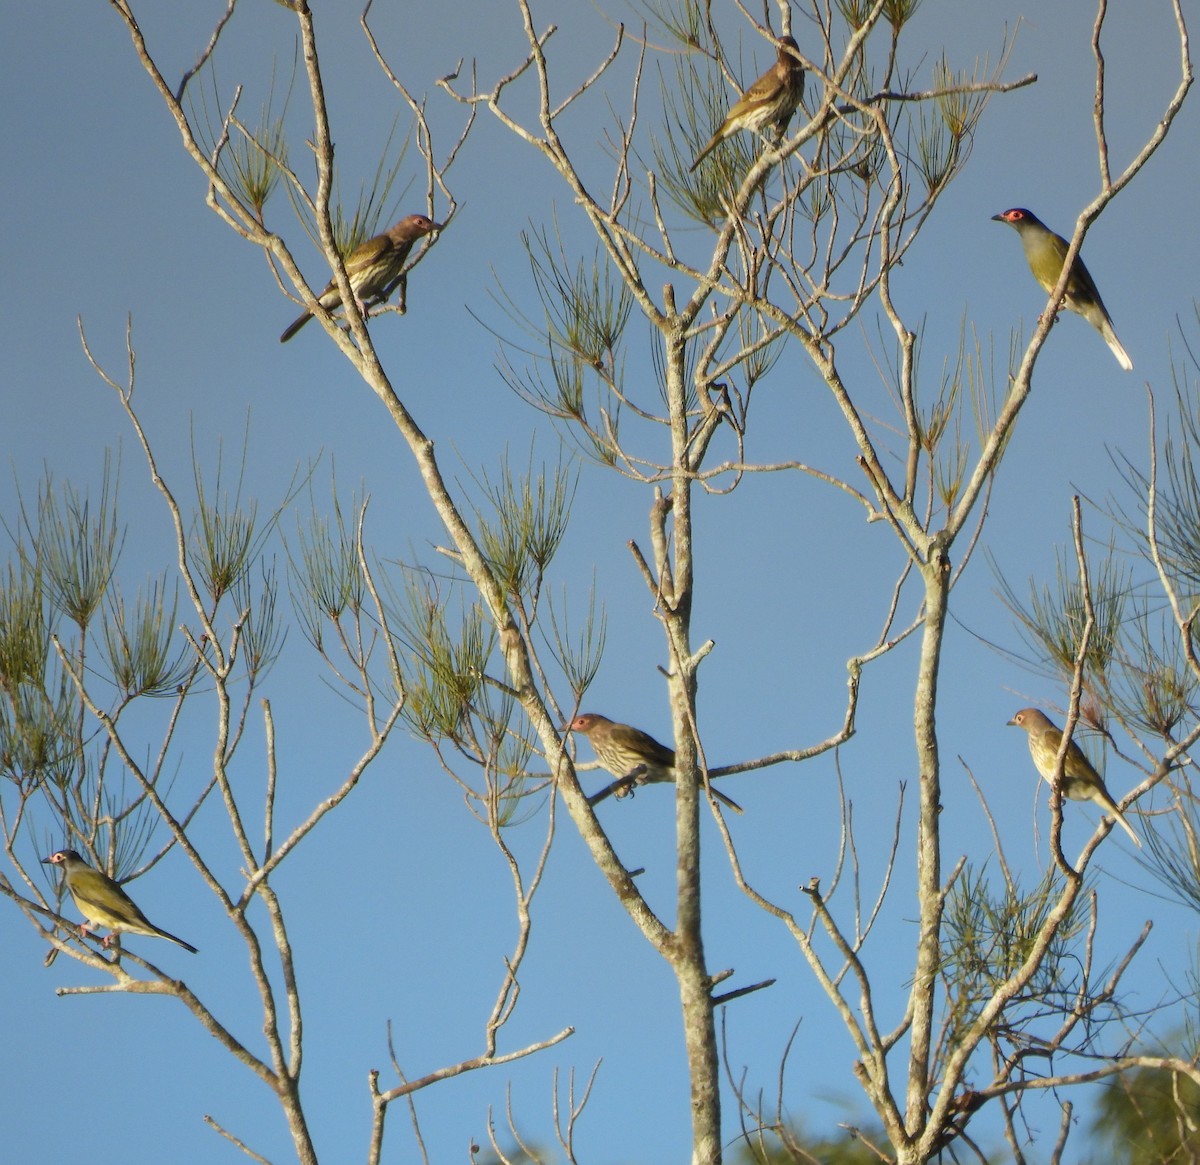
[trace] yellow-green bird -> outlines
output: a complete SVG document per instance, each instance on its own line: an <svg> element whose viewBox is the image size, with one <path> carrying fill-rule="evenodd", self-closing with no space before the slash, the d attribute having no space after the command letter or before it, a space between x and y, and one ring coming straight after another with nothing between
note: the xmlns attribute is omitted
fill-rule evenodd
<svg viewBox="0 0 1200 1165"><path fill-rule="evenodd" d="M61 850L43 860L43 864L62 866L66 885L78 909L84 916L85 922L80 928L80 934L86 937L89 931L98 926L108 927L112 933L102 939L102 946L108 948L113 938L121 932L166 938L192 953L198 953L194 946L152 924L117 882L104 873L93 868L75 850Z"/></svg>
<svg viewBox="0 0 1200 1165"><path fill-rule="evenodd" d="M1090 800L1107 813L1112 815L1140 849L1142 843L1109 793L1103 781L1076 742L1071 740L1064 758L1063 773L1060 791L1063 796L1076 801ZM1039 710L1034 708L1026 708L1017 712L1007 724L1024 729L1028 734L1030 752L1036 768L1043 779L1052 784L1056 770L1056 760L1063 736L1062 731Z"/></svg>
<svg viewBox="0 0 1200 1165"><path fill-rule="evenodd" d="M1031 211L1023 208L1012 208L991 217L996 221L1003 222L1013 227L1020 237L1026 259L1034 276L1046 292L1050 293L1058 282L1069 247L1068 242L1045 226ZM1096 286L1081 257L1077 256L1073 264L1062 303L1064 307L1080 315L1099 332L1123 369L1130 372L1134 364L1117 337L1111 320Z"/></svg>

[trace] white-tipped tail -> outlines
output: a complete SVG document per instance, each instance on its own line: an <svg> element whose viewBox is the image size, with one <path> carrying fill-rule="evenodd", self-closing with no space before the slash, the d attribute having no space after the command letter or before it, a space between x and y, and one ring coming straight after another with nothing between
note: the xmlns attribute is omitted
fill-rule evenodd
<svg viewBox="0 0 1200 1165"><path fill-rule="evenodd" d="M1111 323L1105 320L1101 329L1101 333L1111 351L1122 368L1126 371L1133 371L1133 363L1131 359L1117 337Z"/></svg>

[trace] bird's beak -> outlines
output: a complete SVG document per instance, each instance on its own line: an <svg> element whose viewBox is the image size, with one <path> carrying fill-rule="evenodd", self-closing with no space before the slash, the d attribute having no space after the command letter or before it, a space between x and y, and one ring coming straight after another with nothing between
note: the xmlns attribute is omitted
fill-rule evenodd
<svg viewBox="0 0 1200 1165"><path fill-rule="evenodd" d="M41 864L54 864L52 856L41 860Z"/></svg>
<svg viewBox="0 0 1200 1165"><path fill-rule="evenodd" d="M432 226L429 233L439 232L443 228L443 224L439 224L435 222Z"/></svg>
<svg viewBox="0 0 1200 1165"><path fill-rule="evenodd" d="M1019 726L1015 718L1013 718L1006 722L1006 726Z"/></svg>
<svg viewBox="0 0 1200 1165"><path fill-rule="evenodd" d="M990 217L992 221L996 221L1007 222L1003 214L996 214Z"/></svg>

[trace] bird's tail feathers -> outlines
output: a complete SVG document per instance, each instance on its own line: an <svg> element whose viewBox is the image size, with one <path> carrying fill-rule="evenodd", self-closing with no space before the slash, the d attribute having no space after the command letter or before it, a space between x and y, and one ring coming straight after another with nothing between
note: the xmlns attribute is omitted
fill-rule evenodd
<svg viewBox="0 0 1200 1165"><path fill-rule="evenodd" d="M161 937L168 939L192 953L198 953L198 949L189 943L176 936L156 927L156 933Z"/></svg>
<svg viewBox="0 0 1200 1165"><path fill-rule="evenodd" d="M280 336L280 343L287 343L312 317L310 313L306 312L294 321Z"/></svg>
<svg viewBox="0 0 1200 1165"><path fill-rule="evenodd" d="M1142 849L1142 842L1121 811L1114 806L1113 811L1118 822L1126 832L1137 847Z"/></svg>
<svg viewBox="0 0 1200 1165"><path fill-rule="evenodd" d="M689 173L694 173L701 163L716 147L724 138L718 131L696 157L689 168Z"/></svg>
<svg viewBox="0 0 1200 1165"><path fill-rule="evenodd" d="M709 789L713 796L732 811L740 815L744 813L743 809L739 804L729 797L715 788L710 783Z"/></svg>
<svg viewBox="0 0 1200 1165"><path fill-rule="evenodd" d="M1117 337L1114 329L1109 321L1105 320L1101 328L1101 333L1105 341L1120 365L1126 371L1132 371L1134 366L1131 359Z"/></svg>
<svg viewBox="0 0 1200 1165"><path fill-rule="evenodd" d="M1113 817L1139 849L1142 848L1142 842L1114 800L1108 795L1106 790L1096 790L1091 798L1105 813Z"/></svg>

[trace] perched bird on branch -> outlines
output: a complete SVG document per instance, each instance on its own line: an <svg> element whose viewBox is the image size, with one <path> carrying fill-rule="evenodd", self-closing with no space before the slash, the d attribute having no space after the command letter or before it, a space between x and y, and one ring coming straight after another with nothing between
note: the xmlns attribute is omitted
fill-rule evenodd
<svg viewBox="0 0 1200 1165"><path fill-rule="evenodd" d="M360 244L345 259L346 271L361 312L366 315L368 301L378 297L385 297L395 282L402 275L405 262L415 242L428 234L440 230L442 226L423 215L413 214L402 219L388 230ZM319 296L320 305L331 311L342 305L342 297L333 278ZM280 342L284 344L312 318L311 312L305 311L280 335Z"/></svg>
<svg viewBox="0 0 1200 1165"><path fill-rule="evenodd" d="M1108 791L1103 781L1077 744L1072 739L1064 757L1062 781L1059 788L1062 795L1076 801L1092 801L1107 813L1113 816L1139 848L1143 845ZM1007 724L1024 729L1028 734L1030 752L1036 768L1044 780L1053 785L1056 771L1056 761L1063 734L1039 709L1027 708L1017 712Z"/></svg>
<svg viewBox="0 0 1200 1165"><path fill-rule="evenodd" d="M1026 259L1035 278L1048 294L1053 291L1060 277L1069 246L1066 240L1050 230L1029 209L1013 208L992 217L1013 227L1020 237ZM1081 257L1077 256L1074 260L1061 306L1080 315L1100 333L1122 368L1131 372L1133 363L1117 337L1111 320L1093 280Z"/></svg>
<svg viewBox="0 0 1200 1165"><path fill-rule="evenodd" d="M121 932L166 938L192 953L197 953L197 948L151 923L118 883L106 874L91 867L75 850L62 850L43 860L43 864L62 866L65 882L77 908L85 918L79 934L86 937L89 931L98 926L108 927L111 933L102 940L103 947L108 948L113 938Z"/></svg>
<svg viewBox="0 0 1200 1165"><path fill-rule="evenodd" d="M618 797L627 795L638 785L656 782L675 782L675 753L641 730L625 724L614 722L599 714L587 713L579 715L569 726L569 730L588 737L601 765L619 780L629 784L614 791ZM738 804L716 789L711 787L712 794L727 807L740 814L744 811Z"/></svg>
<svg viewBox="0 0 1200 1165"><path fill-rule="evenodd" d="M782 136L803 95L805 71L799 60L787 50L798 50L797 42L790 36L785 36L778 41L778 59L770 69L754 82L742 97L735 103L709 142L699 153L690 167L691 173L724 140L740 130L761 131L772 126Z"/></svg>

